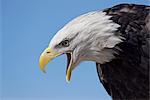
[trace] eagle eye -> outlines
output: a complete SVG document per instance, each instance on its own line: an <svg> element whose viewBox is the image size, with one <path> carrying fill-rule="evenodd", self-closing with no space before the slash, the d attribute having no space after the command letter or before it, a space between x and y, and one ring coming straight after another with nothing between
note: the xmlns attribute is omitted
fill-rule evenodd
<svg viewBox="0 0 150 100"><path fill-rule="evenodd" d="M63 47L68 47L69 45L69 40L64 40L59 44Z"/></svg>

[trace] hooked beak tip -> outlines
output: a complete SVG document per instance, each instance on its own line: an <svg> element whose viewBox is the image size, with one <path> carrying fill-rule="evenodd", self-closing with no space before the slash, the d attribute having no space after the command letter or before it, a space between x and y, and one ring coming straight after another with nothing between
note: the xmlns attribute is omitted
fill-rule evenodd
<svg viewBox="0 0 150 100"><path fill-rule="evenodd" d="M47 72L43 69L42 72L45 73Z"/></svg>

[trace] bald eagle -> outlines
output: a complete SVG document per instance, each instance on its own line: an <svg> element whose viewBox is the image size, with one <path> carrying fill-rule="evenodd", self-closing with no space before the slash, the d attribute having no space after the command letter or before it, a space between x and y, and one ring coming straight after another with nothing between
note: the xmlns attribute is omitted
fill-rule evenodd
<svg viewBox="0 0 150 100"><path fill-rule="evenodd" d="M74 19L63 27L62 29L58 31L51 41L48 47L44 51L41 55L39 61L40 68L44 71L45 65L51 60L59 55L66 54L67 56L66 81L70 81L71 77L71 74L73 70L80 62L85 61L92 61L96 62L96 66L98 75L100 80L107 92L112 98L114 100L149 100L149 62L150 56L149 58L150 35L150 6L133 4L120 4L109 8L98 11L93 11L82 15Z"/></svg>

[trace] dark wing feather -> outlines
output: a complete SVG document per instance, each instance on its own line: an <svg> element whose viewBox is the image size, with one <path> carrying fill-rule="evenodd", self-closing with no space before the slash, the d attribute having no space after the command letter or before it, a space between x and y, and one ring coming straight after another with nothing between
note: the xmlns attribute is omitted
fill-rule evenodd
<svg viewBox="0 0 150 100"><path fill-rule="evenodd" d="M111 61L107 63L103 64L96 63L97 69L98 74L101 82L110 96L115 100L149 100L149 64L150 56L149 58L150 37L150 7L148 6L143 5L127 4L121 4L107 9L103 11L112 16L112 20L116 23L120 24L121 26L116 33L121 33L121 37L122 35L126 40L123 42L117 45L112 49L116 51L118 47L123 51L119 51L119 54L115 56L117 57Z"/></svg>

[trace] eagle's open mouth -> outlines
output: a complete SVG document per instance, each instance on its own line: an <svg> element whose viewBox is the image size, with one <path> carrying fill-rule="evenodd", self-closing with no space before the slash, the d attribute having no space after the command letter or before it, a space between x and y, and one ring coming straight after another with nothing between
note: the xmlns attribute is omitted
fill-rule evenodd
<svg viewBox="0 0 150 100"><path fill-rule="evenodd" d="M62 53L58 53L54 51L50 48L49 47L45 49L43 53L42 53L40 57L39 62L40 69L44 72L45 72L45 67L48 63L50 61L58 56L63 55L61 54L66 54L67 56L67 61L66 74L66 78L67 82L69 82L71 78L71 73L73 69L74 65L73 58L73 52L71 51L66 52Z"/></svg>
<svg viewBox="0 0 150 100"><path fill-rule="evenodd" d="M70 81L72 68L71 69L72 63L72 52L68 52L67 54L66 52L67 57L67 61L66 74L66 80L69 81Z"/></svg>

